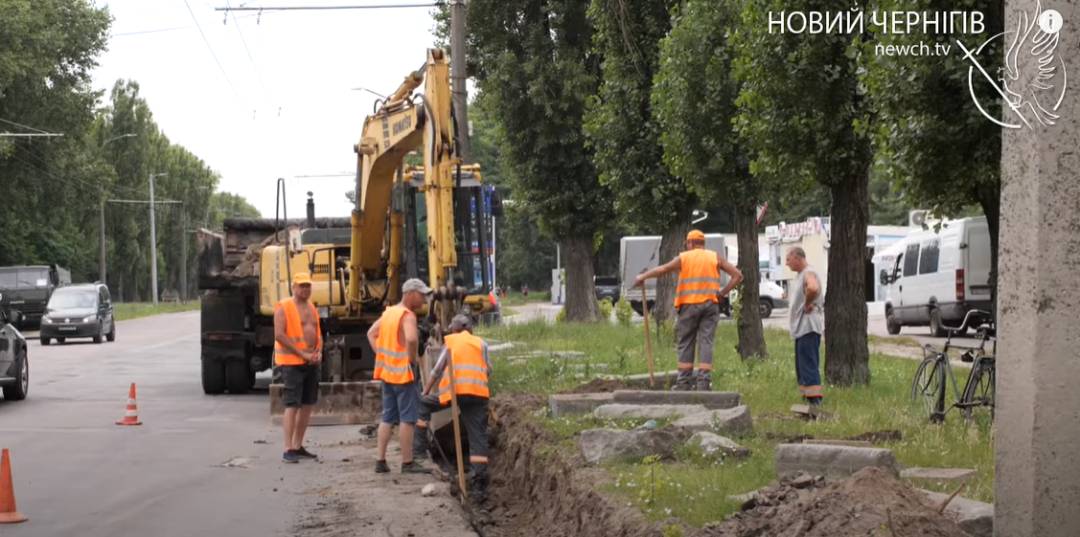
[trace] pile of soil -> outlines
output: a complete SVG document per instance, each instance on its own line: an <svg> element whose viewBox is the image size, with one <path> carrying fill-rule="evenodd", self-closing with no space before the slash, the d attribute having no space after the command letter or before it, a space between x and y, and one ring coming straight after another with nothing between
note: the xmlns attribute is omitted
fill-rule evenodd
<svg viewBox="0 0 1080 537"><path fill-rule="evenodd" d="M528 535L542 535L546 537L661 537L660 529L644 520L639 511L616 503L594 490L595 480L581 467L580 456L553 449L555 441L547 431L528 417L539 408L535 401L498 397L493 403L495 418L491 429L492 453L491 481L487 502L479 509L469 509L472 526L483 537L504 537Z"/></svg>
<svg viewBox="0 0 1080 537"><path fill-rule="evenodd" d="M819 479L802 476L759 491L756 499L744 503L745 510L720 523L704 527L695 537L761 537L766 536L831 537L855 536L886 537L971 537L956 524L926 505L922 495L884 470L872 467L861 470L846 480L826 484Z"/></svg>

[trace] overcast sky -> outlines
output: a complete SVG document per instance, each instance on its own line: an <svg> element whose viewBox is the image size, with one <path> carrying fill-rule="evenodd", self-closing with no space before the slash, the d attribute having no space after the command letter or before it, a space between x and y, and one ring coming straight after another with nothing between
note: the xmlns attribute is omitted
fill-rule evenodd
<svg viewBox="0 0 1080 537"><path fill-rule="evenodd" d="M189 0L98 0L97 5L107 5L114 19L107 52L102 55L94 75L95 88L109 90L118 78L137 80L160 128L174 142L186 147L221 175L220 190L242 194L266 216L274 215L276 177L286 177L289 215L302 216L307 191L313 191L319 216L345 216L351 208L343 194L352 189L353 177L298 178L302 175L353 173L357 162L351 147L358 141L364 117L372 111L375 95L351 89L364 86L384 95L393 91L407 73L423 65L426 50L433 42L431 8L309 12L263 12L261 16L237 11L226 19L215 7L259 6L424 3L411 0Z"/></svg>

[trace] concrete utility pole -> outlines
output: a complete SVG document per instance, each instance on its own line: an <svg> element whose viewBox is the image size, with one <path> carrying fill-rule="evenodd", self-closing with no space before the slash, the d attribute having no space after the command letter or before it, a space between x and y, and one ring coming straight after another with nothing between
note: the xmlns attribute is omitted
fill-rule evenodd
<svg viewBox="0 0 1080 537"><path fill-rule="evenodd" d="M107 284L107 275L106 252L107 249L105 231L105 210L106 198L105 194L104 183L102 183L101 190L101 200L99 210L99 281ZM134 137L138 135L131 133L124 133L126 134L117 135L107 139L101 144L102 151L106 145L115 140Z"/></svg>
<svg viewBox="0 0 1080 537"><path fill-rule="evenodd" d="M166 176L166 173L149 174L149 207L150 229L151 239L150 243L151 247L151 279L152 301L154 305L158 305L158 281L156 251L156 234L155 211L154 181L155 177L159 177Z"/></svg>
<svg viewBox="0 0 1080 537"><path fill-rule="evenodd" d="M1060 18L1048 10L1042 13L1052 20L1057 17L1061 35L1053 56L1055 71L1043 104L1048 110L1064 92L1055 125L1042 125L1026 105L1019 108L1031 125L1026 127L1014 111L1002 106L1002 117L1023 127L1003 129L1001 224L999 239L998 332L995 455L996 459L994 535L1002 537L1073 537L1080 534L1080 469L1075 457L1080 428L1080 332L1076 327L1076 305L1080 303L1080 292L1075 271L1080 264L1080 158L1075 150L1080 144L1080 87L1065 87L1065 75L1080 74L1080 43L1076 38L1075 22L1080 20L1080 4L1056 1L1050 6L1060 11ZM1023 14L1041 22L1038 0L1010 0L1005 3L1005 28L1015 30ZM1022 42L1018 60L1021 71L1039 60Z"/></svg>
<svg viewBox="0 0 1080 537"><path fill-rule="evenodd" d="M188 276L187 272L188 266L188 240L186 206L181 203L181 223L180 228L181 250L180 281L180 290L181 302L186 302L188 299Z"/></svg>
<svg viewBox="0 0 1080 537"><path fill-rule="evenodd" d="M465 0L451 0L450 4L451 14L451 55L452 100L456 117L456 129L460 146L460 154L465 163L471 163L471 144L469 138L467 105L466 68L466 46L465 41L467 8Z"/></svg>

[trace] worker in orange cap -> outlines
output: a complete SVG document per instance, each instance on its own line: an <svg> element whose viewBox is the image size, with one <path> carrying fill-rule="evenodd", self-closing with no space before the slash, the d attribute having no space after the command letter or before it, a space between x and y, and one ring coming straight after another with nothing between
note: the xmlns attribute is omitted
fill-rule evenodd
<svg viewBox="0 0 1080 537"><path fill-rule="evenodd" d="M696 228L688 233L686 241L686 250L669 262L638 275L634 283L635 287L642 285L648 279L675 272L679 274L674 303L677 313L676 329L678 361L678 375L674 390L711 390L712 353L714 337L720 314L720 299L727 296L742 279L742 273L716 252L705 248L705 234ZM730 275L729 283L721 289L721 271ZM695 347L698 352L698 374L695 383L694 372Z"/></svg>

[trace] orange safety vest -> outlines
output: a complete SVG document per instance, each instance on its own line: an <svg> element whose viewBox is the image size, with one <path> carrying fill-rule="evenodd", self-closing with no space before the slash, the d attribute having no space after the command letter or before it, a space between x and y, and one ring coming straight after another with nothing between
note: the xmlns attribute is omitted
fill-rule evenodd
<svg viewBox="0 0 1080 537"><path fill-rule="evenodd" d="M680 270L674 303L675 307L690 304L709 302L718 303L719 299L718 295L721 288L721 279L718 269L719 258L716 252L704 249L693 249L679 254L680 262Z"/></svg>
<svg viewBox="0 0 1080 537"><path fill-rule="evenodd" d="M486 364L483 354L483 339L466 332L461 332L445 336L444 340L450 355L453 367L454 392L458 395L468 395L486 398L490 397ZM443 373L439 386L439 402L444 405L451 401L451 389L450 376L447 368Z"/></svg>
<svg viewBox="0 0 1080 537"><path fill-rule="evenodd" d="M380 326L375 348L376 360L373 379L382 381L386 383L398 385L411 383L414 379L407 348L404 341L399 341L398 335L401 328L401 318L410 311L404 306L397 305L386 308L380 319Z"/></svg>
<svg viewBox="0 0 1080 537"><path fill-rule="evenodd" d="M283 309L286 322L286 336L297 349L304 351L309 350L303 334L303 328L297 306L293 298L287 298L278 302L275 309ZM275 365L282 365L293 366L306 364L303 358L291 352L275 339L275 348L274 361ZM314 305L309 302L309 306L316 324L317 347L322 345L321 326L317 310Z"/></svg>

